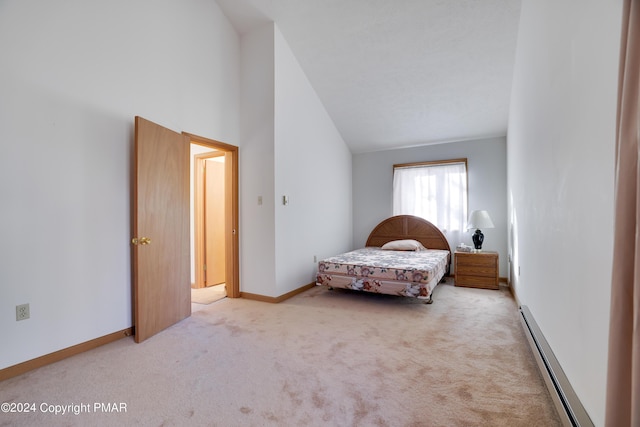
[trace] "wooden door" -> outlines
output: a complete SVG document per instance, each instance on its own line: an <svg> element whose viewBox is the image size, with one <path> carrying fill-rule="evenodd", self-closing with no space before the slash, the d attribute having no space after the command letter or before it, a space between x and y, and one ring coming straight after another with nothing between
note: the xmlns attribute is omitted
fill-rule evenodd
<svg viewBox="0 0 640 427"><path fill-rule="evenodd" d="M225 216L225 171L224 156L220 156L205 160L205 238L206 286L210 286L225 283L226 256L225 255L225 233L226 229Z"/></svg>
<svg viewBox="0 0 640 427"><path fill-rule="evenodd" d="M133 218L133 266L135 341L140 342L189 316L191 312L190 277L189 192L189 138L137 116L135 122L135 156Z"/></svg>

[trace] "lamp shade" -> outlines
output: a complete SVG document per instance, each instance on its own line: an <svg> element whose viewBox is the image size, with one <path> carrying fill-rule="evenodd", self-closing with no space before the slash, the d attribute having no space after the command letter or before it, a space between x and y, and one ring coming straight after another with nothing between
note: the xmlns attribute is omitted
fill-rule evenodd
<svg viewBox="0 0 640 427"><path fill-rule="evenodd" d="M475 210L470 213L468 224L468 229L479 229L494 228L494 225L487 211L485 210Z"/></svg>

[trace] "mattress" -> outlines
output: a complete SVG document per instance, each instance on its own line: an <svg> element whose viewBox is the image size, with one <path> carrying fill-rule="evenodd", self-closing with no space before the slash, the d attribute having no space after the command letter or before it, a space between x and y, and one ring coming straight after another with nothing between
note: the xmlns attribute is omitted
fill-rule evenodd
<svg viewBox="0 0 640 427"><path fill-rule="evenodd" d="M433 290L448 270L450 255L448 250L399 251L385 250L372 247L367 247L324 259L318 263L318 272L316 278L316 284L364 291L429 299Z"/></svg>

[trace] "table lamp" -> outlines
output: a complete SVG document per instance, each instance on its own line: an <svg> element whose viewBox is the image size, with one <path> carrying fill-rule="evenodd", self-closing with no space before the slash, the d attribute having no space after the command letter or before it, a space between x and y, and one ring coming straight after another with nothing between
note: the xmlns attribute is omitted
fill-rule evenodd
<svg viewBox="0 0 640 427"><path fill-rule="evenodd" d="M470 213L467 229L471 229L475 228L476 230L472 237L472 238L476 251L481 251L482 245L484 239L484 235L480 229L493 228L495 227L487 211L485 210L475 210Z"/></svg>

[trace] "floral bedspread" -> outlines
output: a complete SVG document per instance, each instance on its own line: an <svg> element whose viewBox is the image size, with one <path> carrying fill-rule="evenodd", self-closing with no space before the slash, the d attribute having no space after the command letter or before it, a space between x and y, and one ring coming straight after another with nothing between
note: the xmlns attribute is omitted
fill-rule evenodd
<svg viewBox="0 0 640 427"><path fill-rule="evenodd" d="M449 252L442 250L408 251L401 251L383 250L379 248L367 247L325 259L319 262L318 271L325 274L338 273L355 276L406 281L421 283L427 283L432 280L443 263L447 263Z"/></svg>
<svg viewBox="0 0 640 427"><path fill-rule="evenodd" d="M449 252L442 250L410 251L397 251L383 250L379 248L367 247L325 259L319 262L316 284L372 292L421 298L430 298L432 291L446 272L449 264Z"/></svg>

